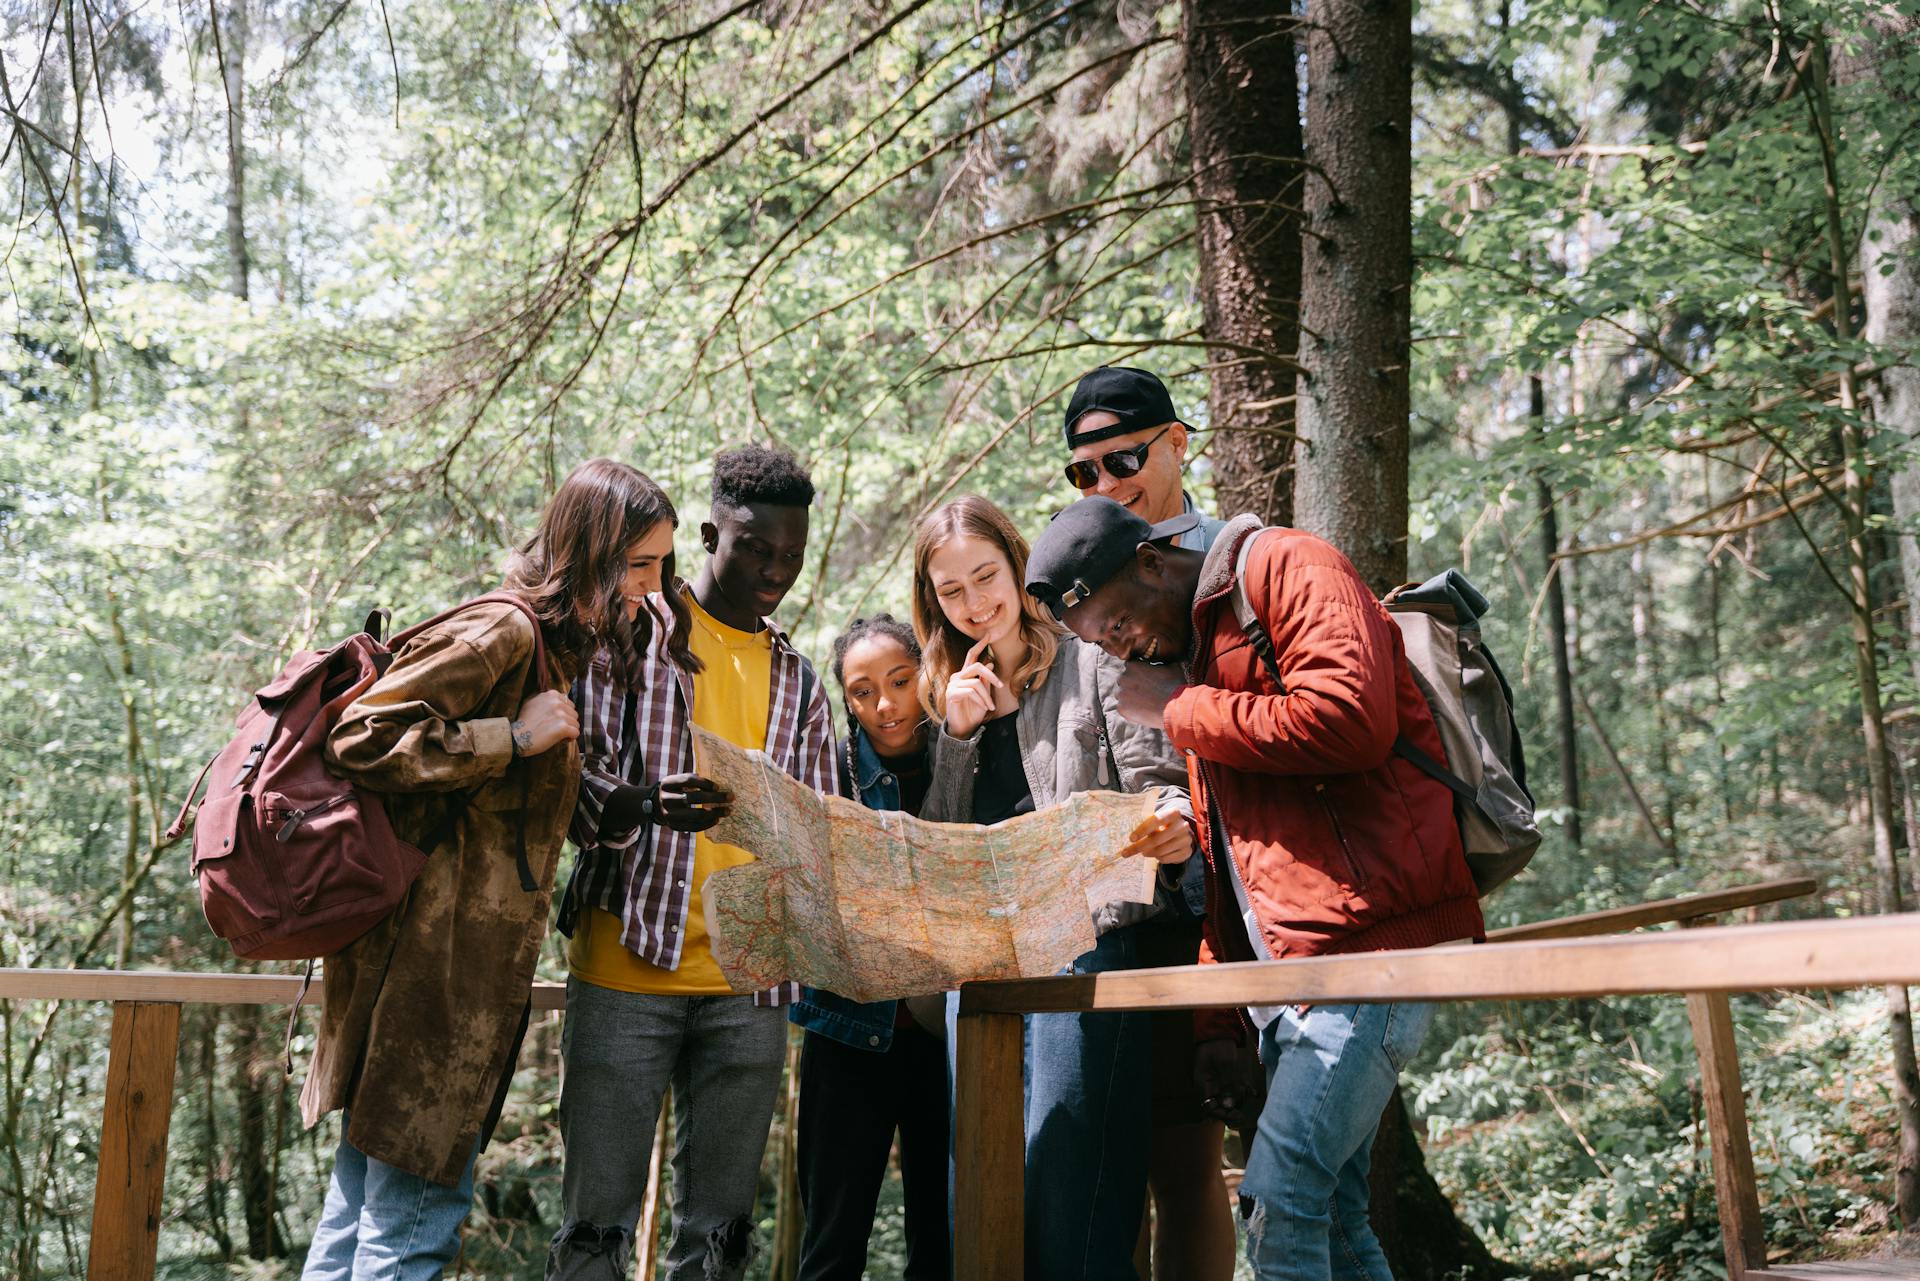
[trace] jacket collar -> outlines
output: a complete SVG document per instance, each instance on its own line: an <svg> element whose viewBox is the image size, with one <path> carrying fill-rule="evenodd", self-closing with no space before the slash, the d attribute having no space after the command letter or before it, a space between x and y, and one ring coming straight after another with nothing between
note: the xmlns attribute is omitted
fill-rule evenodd
<svg viewBox="0 0 1920 1281"><path fill-rule="evenodd" d="M849 757L854 785L858 794L863 794L872 789L886 768L867 735L855 719L849 731Z"/></svg>
<svg viewBox="0 0 1920 1281"><path fill-rule="evenodd" d="M1202 618L1233 586L1235 566L1241 544L1267 526L1256 514L1244 513L1228 521L1205 556L1195 594L1192 611L1192 629L1185 663L1190 681L1199 679L1195 669L1201 658Z"/></svg>

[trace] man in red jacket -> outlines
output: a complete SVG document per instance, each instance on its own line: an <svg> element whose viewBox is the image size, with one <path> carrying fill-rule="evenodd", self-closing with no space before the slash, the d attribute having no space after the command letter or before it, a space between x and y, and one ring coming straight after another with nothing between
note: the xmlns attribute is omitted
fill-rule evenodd
<svg viewBox="0 0 1920 1281"><path fill-rule="evenodd" d="M1446 788L1392 753L1399 737L1444 761L1444 748L1405 658L1399 630L1344 556L1323 539L1295 529L1263 529L1252 515L1233 519L1205 554L1153 541L1148 523L1106 498L1087 498L1062 511L1032 547L1026 584L1078 636L1129 662L1118 692L1122 716L1163 730L1186 754L1207 867L1208 920L1202 963L1421 947L1479 938L1484 926ZM1261 1281L1392 1280L1367 1218L1370 1142L1402 1068L1418 1048L1433 1018L1430 1004L1397 1003L1251 1009L1229 1021L1201 1022L1198 1076L1214 1110L1232 1120L1250 1093L1233 1081L1231 1041L1256 1032L1268 1086L1241 1192L1252 1264ZM1237 621L1230 600L1239 553L1251 539L1242 588L1270 643L1271 662Z"/></svg>

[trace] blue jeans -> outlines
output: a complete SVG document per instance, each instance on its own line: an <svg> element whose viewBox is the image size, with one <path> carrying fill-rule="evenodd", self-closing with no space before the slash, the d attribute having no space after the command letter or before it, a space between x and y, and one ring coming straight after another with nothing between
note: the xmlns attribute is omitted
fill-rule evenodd
<svg viewBox="0 0 1920 1281"><path fill-rule="evenodd" d="M1391 1273L1368 1219L1371 1143L1402 1068L1417 1051L1432 1022L1435 1008L1426 1002L1393 1004L1315 1006L1304 1014L1289 1006L1261 1034L1261 1056L1268 1078L1268 1091L1241 1187L1242 1212L1248 1216L1248 1257L1260 1281L1393 1281Z"/></svg>
<svg viewBox="0 0 1920 1281"><path fill-rule="evenodd" d="M322 1213L303 1266L302 1281L437 1281L458 1250L460 1230L472 1202L474 1161L470 1156L459 1185L450 1189L367 1156L345 1138L345 1117Z"/></svg>
<svg viewBox="0 0 1920 1281"><path fill-rule="evenodd" d="M1130 1012L1031 1015L1027 1018L1023 1069L1026 1096L1025 1276L1052 1281L1138 1281L1132 1257L1144 1214L1151 1140L1151 1014ZM1151 926L1131 925L1110 930L1072 964L1071 972L1084 974L1138 967L1137 931ZM950 1074L957 1033L958 993L948 1001Z"/></svg>

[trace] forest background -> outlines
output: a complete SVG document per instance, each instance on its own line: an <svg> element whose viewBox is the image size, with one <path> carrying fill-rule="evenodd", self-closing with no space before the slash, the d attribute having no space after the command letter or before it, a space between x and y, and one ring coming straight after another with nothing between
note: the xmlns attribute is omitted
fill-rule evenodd
<svg viewBox="0 0 1920 1281"><path fill-rule="evenodd" d="M1196 429L1195 496L1328 531L1376 581L1459 565L1497 602L1486 629L1512 676L1549 836L1532 870L1487 905L1499 925L1786 874L1818 875L1824 892L1788 915L1892 911L1918 889L1908 854L1920 795L1920 453L1920 161L1912 0L1435 0L1421 4L930 0L560 5L512 0L9 0L0 7L0 564L1 966L239 968L198 917L185 849L162 832L240 701L296 648L341 637L376 605L415 619L490 585L559 475L597 453L634 461L677 498L686 573L716 449L750 439L795 449L820 484L807 572L778 618L815 657L855 613L905 608L909 533L919 512L952 493L987 493L1032 531L1067 500L1056 416L1076 376L1105 361L1158 369ZM1723 1275L1690 1036L1676 1000L1449 1007L1408 1080L1407 1099L1439 1186L1506 1275L1693 1279ZM1869 992L1736 1002L1770 1243L1800 1258L1874 1250L1920 1213L1896 1150L1915 1122L1903 997ZM334 1134L297 1125L274 1011L197 1008L187 1014L162 1243L163 1276L290 1276L316 1213ZM107 1038L103 1007L0 1006L0 1274L23 1278L81 1275ZM484 1158L462 1274L534 1277L557 1207L557 1021L535 1024L500 1139ZM791 1232L781 1119L767 1168L766 1237ZM885 1212L872 1275L898 1275L897 1209Z"/></svg>

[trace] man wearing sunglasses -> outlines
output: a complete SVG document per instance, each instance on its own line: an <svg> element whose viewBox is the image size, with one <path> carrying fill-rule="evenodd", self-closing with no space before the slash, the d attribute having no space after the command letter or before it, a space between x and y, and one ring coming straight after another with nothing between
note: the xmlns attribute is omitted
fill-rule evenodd
<svg viewBox="0 0 1920 1281"><path fill-rule="evenodd" d="M1195 1033L1191 1011L1155 1013L1151 1031L1153 1100L1149 1181L1155 1209L1154 1273L1203 1281L1226 1281L1234 1272L1235 1234L1221 1173L1224 1126L1207 1114L1194 1080ZM1182 483L1188 436L1163 382L1149 371L1107 365L1082 377L1066 409L1063 434L1071 456L1065 469L1068 480L1084 495L1108 497L1152 525L1189 513L1200 515L1200 523L1170 539L1178 547L1204 553L1227 523L1198 512ZM1136 931L1136 966L1190 965L1198 962L1205 901L1204 866L1197 859L1187 868L1175 901Z"/></svg>
<svg viewBox="0 0 1920 1281"><path fill-rule="evenodd" d="M1155 374L1133 367L1104 366L1081 378L1066 410L1063 435L1071 456L1065 470L1068 481L1084 495L1111 498L1153 525L1197 509L1182 485L1189 431L1178 416L1167 388ZM1200 524L1175 540L1177 547L1206 551L1226 522L1203 515Z"/></svg>

